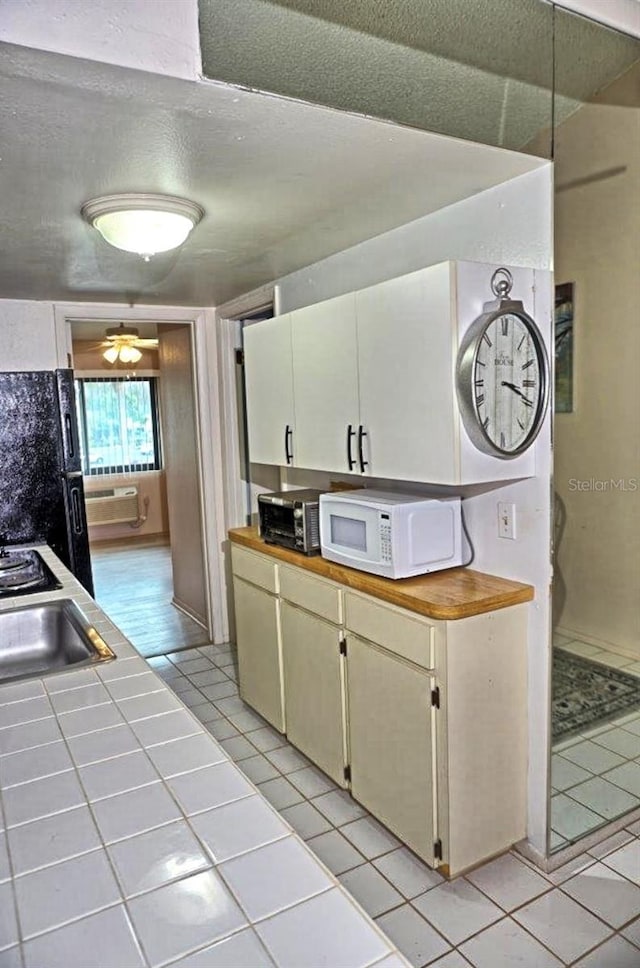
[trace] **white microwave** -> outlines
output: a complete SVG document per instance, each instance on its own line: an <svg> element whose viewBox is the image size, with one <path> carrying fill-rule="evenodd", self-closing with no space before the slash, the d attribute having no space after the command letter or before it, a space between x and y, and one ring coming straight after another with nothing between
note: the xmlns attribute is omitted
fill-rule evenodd
<svg viewBox="0 0 640 968"><path fill-rule="evenodd" d="M457 497L423 498L418 496L365 489L340 492L328 492L320 495L320 540L322 556L334 562L392 579L404 578L462 565L461 499Z"/></svg>

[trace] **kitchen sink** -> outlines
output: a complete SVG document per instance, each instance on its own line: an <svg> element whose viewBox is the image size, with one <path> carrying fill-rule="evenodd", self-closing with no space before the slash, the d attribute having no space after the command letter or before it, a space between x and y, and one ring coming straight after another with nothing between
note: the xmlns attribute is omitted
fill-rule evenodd
<svg viewBox="0 0 640 968"><path fill-rule="evenodd" d="M26 606L0 612L0 683L24 678L91 666L97 663L114 659L115 655L72 600L60 599L51 602Z"/></svg>

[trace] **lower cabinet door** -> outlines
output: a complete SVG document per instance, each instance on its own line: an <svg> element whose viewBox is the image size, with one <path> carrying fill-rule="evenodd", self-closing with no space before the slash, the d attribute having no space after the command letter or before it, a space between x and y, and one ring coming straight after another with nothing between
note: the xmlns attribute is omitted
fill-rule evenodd
<svg viewBox="0 0 640 968"><path fill-rule="evenodd" d="M283 704L279 624L279 602L275 596L235 576L234 583L235 611L240 690L241 697L280 732L284 732L285 725Z"/></svg>
<svg viewBox="0 0 640 968"><path fill-rule="evenodd" d="M286 602L281 602L281 612L284 680L288 739L339 785L345 786L343 674L340 652L340 633L338 627Z"/></svg>
<svg viewBox="0 0 640 968"><path fill-rule="evenodd" d="M432 746L431 680L428 674L355 636L347 635L348 722L352 795L430 865L434 866L434 776Z"/></svg>

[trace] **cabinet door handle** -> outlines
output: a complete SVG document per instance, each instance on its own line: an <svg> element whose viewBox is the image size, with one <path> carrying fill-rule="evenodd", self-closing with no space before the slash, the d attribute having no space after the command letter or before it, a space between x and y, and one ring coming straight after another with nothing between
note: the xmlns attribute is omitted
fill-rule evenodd
<svg viewBox="0 0 640 968"><path fill-rule="evenodd" d="M369 462L364 460L363 447L363 438L368 436L362 425L360 425L358 431L358 450L360 466L360 470L363 474L365 472L365 468L369 465Z"/></svg>
<svg viewBox="0 0 640 968"><path fill-rule="evenodd" d="M352 455L352 438L357 434L350 423L347 428L347 461L349 472L356 466L356 461Z"/></svg>
<svg viewBox="0 0 640 968"><path fill-rule="evenodd" d="M292 439L293 431L290 425L286 425L285 432L285 454L287 466L291 464L293 459L293 455L292 451L289 446Z"/></svg>

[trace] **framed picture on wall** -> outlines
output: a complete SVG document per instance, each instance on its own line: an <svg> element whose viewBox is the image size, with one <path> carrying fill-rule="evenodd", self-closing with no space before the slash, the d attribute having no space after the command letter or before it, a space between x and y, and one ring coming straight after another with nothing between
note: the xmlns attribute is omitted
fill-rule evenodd
<svg viewBox="0 0 640 968"><path fill-rule="evenodd" d="M573 324L574 310L574 282L556 285L555 291L555 412L560 413L573 412L573 370L574 340Z"/></svg>

